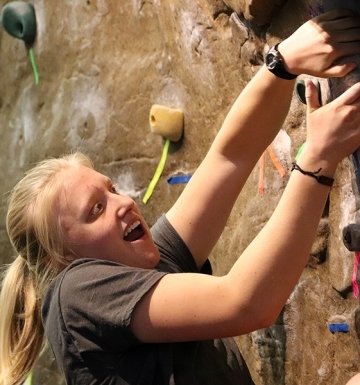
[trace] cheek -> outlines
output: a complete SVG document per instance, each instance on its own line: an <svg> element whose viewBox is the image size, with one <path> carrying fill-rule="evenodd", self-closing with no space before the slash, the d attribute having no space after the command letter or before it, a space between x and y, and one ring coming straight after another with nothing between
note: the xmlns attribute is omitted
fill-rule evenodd
<svg viewBox="0 0 360 385"><path fill-rule="evenodd" d="M114 234L111 230L104 227L96 228L86 229L88 230L83 232L81 238L83 243L86 248L105 248L109 245L113 244L118 238L117 234Z"/></svg>
<svg viewBox="0 0 360 385"><path fill-rule="evenodd" d="M114 244L116 234L114 234L108 229L104 226L95 226L87 225L89 226L73 228L67 234L66 238L66 242L69 247L76 255L80 257L84 256L91 257L94 253L98 254L99 250L101 251L105 251L109 245Z"/></svg>

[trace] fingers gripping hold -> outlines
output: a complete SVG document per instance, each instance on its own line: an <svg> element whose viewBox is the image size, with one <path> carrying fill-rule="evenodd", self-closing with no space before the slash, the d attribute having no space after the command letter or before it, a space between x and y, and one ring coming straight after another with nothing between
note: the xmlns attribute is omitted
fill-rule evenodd
<svg viewBox="0 0 360 385"><path fill-rule="evenodd" d="M319 101L318 89L312 80L306 78L305 83L305 95L307 107L308 111L311 112L316 109L320 107L321 105Z"/></svg>

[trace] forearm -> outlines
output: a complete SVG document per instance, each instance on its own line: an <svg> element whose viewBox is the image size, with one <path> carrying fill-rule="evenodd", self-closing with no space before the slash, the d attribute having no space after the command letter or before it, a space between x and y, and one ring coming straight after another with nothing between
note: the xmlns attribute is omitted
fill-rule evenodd
<svg viewBox="0 0 360 385"><path fill-rule="evenodd" d="M307 261L329 191L329 187L319 184L316 180L297 171L293 171L279 204L267 224L236 262L229 274L233 284L241 285L241 296L245 296L246 300L254 304L254 311L260 319L274 320L281 310L296 284ZM243 298L238 298L242 302Z"/></svg>
<svg viewBox="0 0 360 385"><path fill-rule="evenodd" d="M202 265L222 232L231 210L240 192L259 157L273 139L281 126L289 108L294 82L276 78L264 66L241 93L233 105L211 148L180 197L168 213L167 217L190 249L197 261L198 266Z"/></svg>
<svg viewBox="0 0 360 385"><path fill-rule="evenodd" d="M297 281L306 262L319 219L330 188L320 184L310 177L294 171L291 176L287 187L275 212L266 226L240 257L228 274L221 277L193 274L170 274L164 277L137 308L139 313L135 315L136 322L131 323L138 338L146 342L217 338L246 333L272 325Z"/></svg>
<svg viewBox="0 0 360 385"><path fill-rule="evenodd" d="M280 79L276 77L263 66L245 88L238 97L229 112L216 139L213 144L211 151L215 151L221 154L226 158L235 163L240 163L251 169L261 154L272 141L281 127L288 112L291 100L294 85L294 81Z"/></svg>
<svg viewBox="0 0 360 385"><path fill-rule="evenodd" d="M276 77L263 66L238 97L225 120L223 125L206 157L192 177L178 200L168 213L168 218L193 254L198 266L202 265L221 233L227 220L231 209L254 166L262 153L272 141L283 123L289 108L295 80L284 80ZM343 11L330 13L306 23L287 39L280 43L279 49L289 72L295 74L307 73L313 76L343 76L353 69L354 65L350 63L339 66L335 62L351 50L360 51L356 27L348 31L348 24L358 25L358 19ZM322 121L327 120L330 126L338 117L331 108L324 109L331 113L320 113L320 122L315 125L322 128ZM315 142L320 145L323 134L320 131ZM329 37L333 33L336 37L336 41Z"/></svg>
<svg viewBox="0 0 360 385"><path fill-rule="evenodd" d="M234 283L241 282L241 286L245 289L245 297L241 298L244 294L243 290L239 296L240 302L247 298L256 307L255 312L261 318L263 313L266 320L274 320L280 311L299 278L308 258L315 236L317 227L329 192L329 187L320 183L314 178L295 170L291 175L288 184L278 205L269 221L260 233L240 257L229 274ZM356 84L334 101L323 107L319 107L314 85L307 83L307 138L304 150L298 163L303 170L317 172L322 176L333 177L339 162L347 155L351 153L359 146L360 134L360 119L359 110L360 84Z"/></svg>

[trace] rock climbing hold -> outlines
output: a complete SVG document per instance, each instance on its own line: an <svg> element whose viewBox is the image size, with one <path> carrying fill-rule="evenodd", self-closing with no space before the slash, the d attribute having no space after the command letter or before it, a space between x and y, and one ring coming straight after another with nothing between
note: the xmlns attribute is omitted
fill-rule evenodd
<svg viewBox="0 0 360 385"><path fill-rule="evenodd" d="M295 87L295 92L298 99L298 100L304 104L306 104L306 89L305 82L302 78L296 82ZM312 79L312 81L316 87L317 88L319 104L322 105L321 91L321 87L319 81L315 79Z"/></svg>
<svg viewBox="0 0 360 385"><path fill-rule="evenodd" d="M179 142L183 135L184 121L184 116L182 111L178 109L168 108L170 107L155 104L151 108L149 116L149 120L151 132L161 135L165 140L161 157L158 165L155 171L154 175L149 184L142 200L145 205L149 200L157 184L164 169L170 146L170 142Z"/></svg>
<svg viewBox="0 0 360 385"><path fill-rule="evenodd" d="M360 224L356 223L353 223L349 224L344 227L342 232L343 242L346 248L350 251L360 251Z"/></svg>
<svg viewBox="0 0 360 385"><path fill-rule="evenodd" d="M37 28L35 12L34 8L32 4L21 1L15 1L8 3L4 6L2 11L1 18L2 24L4 28L10 35L14 37L23 40L28 46L32 45L35 39L36 35Z"/></svg>
<svg viewBox="0 0 360 385"><path fill-rule="evenodd" d="M348 333L349 331L349 325L344 323L337 324L335 323L331 323L327 325L330 332L334 334L335 333Z"/></svg>
<svg viewBox="0 0 360 385"><path fill-rule="evenodd" d="M330 317L327 323L328 329L331 333L348 333L349 331L349 326L345 317L341 315L337 315Z"/></svg>
<svg viewBox="0 0 360 385"><path fill-rule="evenodd" d="M304 149L305 145L305 143L303 143L299 148L295 157L295 161L298 161Z"/></svg>
<svg viewBox="0 0 360 385"><path fill-rule="evenodd" d="M266 194L265 193L265 155L267 151L269 155L272 162L272 163L282 178L286 175L286 171L284 167L282 166L281 162L276 155L275 150L274 152L273 148L271 144L265 150L259 159L259 177L258 190L260 195Z"/></svg>
<svg viewBox="0 0 360 385"><path fill-rule="evenodd" d="M28 49L29 60L33 71L35 84L39 86L40 80L39 73L34 53L32 46L36 37L37 27L35 10L32 4L21 1L14 1L6 4L3 8L1 14L1 21L4 28L11 36L23 40Z"/></svg>
<svg viewBox="0 0 360 385"><path fill-rule="evenodd" d="M182 136L183 132L184 120L184 116L182 111L178 109L169 108L169 107L156 104L151 107L149 118L150 128L152 133L158 134L171 141L176 142L180 140Z"/></svg>
<svg viewBox="0 0 360 385"><path fill-rule="evenodd" d="M172 184L170 185L177 184L184 184L188 182L191 178L192 175L190 174L178 174L180 175L175 175L168 178L167 180L168 184Z"/></svg>

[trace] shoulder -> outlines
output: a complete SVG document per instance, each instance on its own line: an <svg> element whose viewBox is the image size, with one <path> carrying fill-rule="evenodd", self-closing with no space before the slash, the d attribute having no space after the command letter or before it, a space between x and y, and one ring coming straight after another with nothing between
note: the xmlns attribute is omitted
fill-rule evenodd
<svg viewBox="0 0 360 385"><path fill-rule="evenodd" d="M134 291L136 287L149 286L159 279L165 274L156 270L133 267L110 261L99 259L81 259L71 264L61 275L59 284L61 287L61 297L66 297L70 296L75 292L80 295L90 296L98 296L103 290L105 294L113 293L122 294L126 294L130 288Z"/></svg>
<svg viewBox="0 0 360 385"><path fill-rule="evenodd" d="M43 317L49 311L51 307L58 306L60 301L60 295L70 301L74 296L74 292L78 297L79 293L78 288L84 286L84 282L94 278L94 275L101 273L103 267L108 265L107 261L92 259L87 259L85 258L74 261L57 275L52 281L44 294L42 310L43 312Z"/></svg>
<svg viewBox="0 0 360 385"><path fill-rule="evenodd" d="M154 241L159 250L161 256L161 260L157 268L162 271L166 271L175 273L190 272L212 274L212 270L210 262L207 260L201 270L197 268L195 260L192 254L186 244L167 218L165 214L163 214L152 227L151 230Z"/></svg>
<svg viewBox="0 0 360 385"><path fill-rule="evenodd" d="M61 288L62 291L67 290L79 289L88 283L89 284L102 277L108 276L115 273L120 274L126 267L122 265L109 261L98 259L82 258L74 261L56 276L49 288L49 291L55 291Z"/></svg>
<svg viewBox="0 0 360 385"><path fill-rule="evenodd" d="M124 270L126 270L126 266L118 263L101 259L83 258L77 260L73 262L66 268L60 273L58 279L62 280L62 285L66 281L67 283L71 283L75 285L82 281L91 279L103 276L116 271L118 273ZM80 280L75 280L76 277Z"/></svg>
<svg viewBox="0 0 360 385"><path fill-rule="evenodd" d="M132 310L136 304L152 286L160 280L166 273L155 270L130 267L113 262L99 259L81 259L72 263L57 276L50 286L44 298L43 305L43 319L47 318L48 314L61 314L68 325L78 321L79 316L98 321L101 317L103 323L115 322L119 324L128 324Z"/></svg>
<svg viewBox="0 0 360 385"><path fill-rule="evenodd" d="M115 262L99 259L95 259L84 258L75 261L63 270L53 281L45 294L44 303L54 300L70 306L73 304L78 307L79 301L101 301L103 296L104 298L117 295L126 297L130 293L134 294L137 290L146 291L165 274L156 270L146 269L131 267Z"/></svg>

